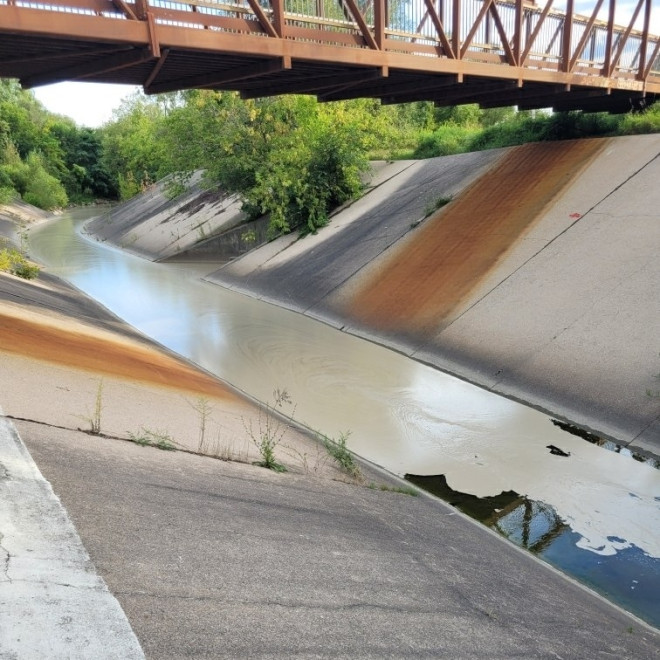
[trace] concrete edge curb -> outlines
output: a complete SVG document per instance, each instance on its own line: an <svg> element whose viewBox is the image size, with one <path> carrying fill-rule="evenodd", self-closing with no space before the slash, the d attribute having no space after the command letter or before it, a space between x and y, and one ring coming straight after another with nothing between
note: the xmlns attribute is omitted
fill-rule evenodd
<svg viewBox="0 0 660 660"><path fill-rule="evenodd" d="M72 522L59 499L34 462L13 424L5 417L0 409L0 546L0 618L3 622L0 632L0 658L118 658L134 660L145 658L141 647L122 608L95 569Z"/></svg>

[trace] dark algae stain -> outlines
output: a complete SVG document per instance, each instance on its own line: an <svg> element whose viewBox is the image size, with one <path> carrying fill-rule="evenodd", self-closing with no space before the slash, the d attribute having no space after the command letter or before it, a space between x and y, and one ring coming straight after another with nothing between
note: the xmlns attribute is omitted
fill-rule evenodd
<svg viewBox="0 0 660 660"><path fill-rule="evenodd" d="M448 503L577 580L654 626L660 628L660 559L652 557L620 537L611 536L606 540L620 547L614 554L606 554L606 548L586 549L580 546L582 539L557 513L553 507L542 502L534 501L513 491L505 491L495 496L481 497L453 490L448 484L444 475L426 476L406 475L407 480Z"/></svg>

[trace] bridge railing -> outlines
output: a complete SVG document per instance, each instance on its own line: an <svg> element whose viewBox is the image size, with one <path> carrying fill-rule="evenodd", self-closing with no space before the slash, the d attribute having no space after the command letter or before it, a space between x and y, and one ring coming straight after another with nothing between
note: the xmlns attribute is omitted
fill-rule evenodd
<svg viewBox="0 0 660 660"><path fill-rule="evenodd" d="M587 17L553 8L553 0L542 7L532 1L498 0L238 0L225 2L218 0L148 0L136 0L132 3L121 0L54 0L46 3L29 0L0 0L0 4L51 11L90 14L121 20L137 10L137 2L147 6L157 24L265 37L275 37L358 48L522 67L552 72L567 72L578 76L614 78L633 81L652 80L660 84L660 37L649 34L651 3L639 0L629 25L616 25L606 9Z"/></svg>

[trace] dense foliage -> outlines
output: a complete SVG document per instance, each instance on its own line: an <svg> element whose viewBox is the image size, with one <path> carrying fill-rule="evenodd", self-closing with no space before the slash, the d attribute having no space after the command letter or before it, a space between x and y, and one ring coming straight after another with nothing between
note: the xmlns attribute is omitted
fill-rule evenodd
<svg viewBox="0 0 660 660"><path fill-rule="evenodd" d="M552 114L547 112L512 112L500 116L495 123L484 123L477 106L464 106L464 108L474 108L475 115L466 114L462 117L451 116L435 130L423 137L412 155L416 158L426 158L464 152L511 146L537 141L575 139L587 137L625 135L660 132L660 104L656 104L644 113L635 114L613 115L605 113L583 113L578 111Z"/></svg>
<svg viewBox="0 0 660 660"><path fill-rule="evenodd" d="M46 209L97 199L127 199L168 175L172 175L170 189L175 194L194 170L204 170L207 184L241 196L246 210L253 217L269 214L271 236L290 231L313 232L325 224L332 209L358 196L370 159L423 158L519 144L531 141L654 132L660 131L660 104L643 114L614 116L605 114L517 112L512 108L484 110L474 105L438 108L426 102L387 106L368 99L321 104L310 96L289 96L243 101L237 94L199 90L148 97L138 93L126 99L111 121L100 129L79 128L69 119L48 113L29 92L23 92L15 81L0 80L0 202L15 196Z"/></svg>
<svg viewBox="0 0 660 660"><path fill-rule="evenodd" d="M77 127L72 120L49 113L35 98L32 94L21 89L17 82L10 80L0 80L0 202L5 202L17 196L31 204L46 209L62 207L71 202L78 203L100 198L108 199L117 197L117 188L110 175L101 163L102 146L99 131Z"/></svg>

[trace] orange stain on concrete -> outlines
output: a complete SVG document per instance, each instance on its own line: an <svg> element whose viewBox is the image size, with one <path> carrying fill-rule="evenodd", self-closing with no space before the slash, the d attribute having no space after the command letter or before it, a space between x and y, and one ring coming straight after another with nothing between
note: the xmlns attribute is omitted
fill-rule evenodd
<svg viewBox="0 0 660 660"><path fill-rule="evenodd" d="M592 139L567 142L555 142L528 144L511 150L469 188L420 228L379 267L379 272L363 284L348 304L346 311L354 318L381 329L424 335L435 332L442 327L443 322L527 230L546 207L607 144L607 140Z"/></svg>
<svg viewBox="0 0 660 660"><path fill-rule="evenodd" d="M229 400L237 400L237 396L220 381L169 354L154 347L85 325L32 311L24 311L9 305L0 307L0 350L33 358L44 361L131 380L182 390Z"/></svg>

